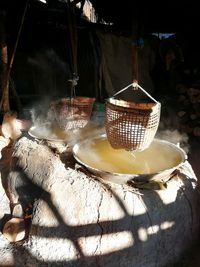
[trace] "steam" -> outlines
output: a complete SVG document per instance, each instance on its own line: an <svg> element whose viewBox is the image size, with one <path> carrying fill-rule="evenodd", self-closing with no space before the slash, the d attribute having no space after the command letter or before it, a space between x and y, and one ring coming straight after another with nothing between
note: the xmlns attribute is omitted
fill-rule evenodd
<svg viewBox="0 0 200 267"><path fill-rule="evenodd" d="M179 146L187 153L189 152L189 142L188 144L189 139L188 135L185 133L180 133L177 129L175 130L171 130L167 129L165 130L161 130L157 132L156 137L156 138L168 141L175 144Z"/></svg>
<svg viewBox="0 0 200 267"><path fill-rule="evenodd" d="M30 117L31 120L33 125L38 126L44 124L53 122L53 118L54 119L51 115L51 118L49 114L50 104L50 99L47 98L41 102L35 103L34 107L32 107L29 109Z"/></svg>
<svg viewBox="0 0 200 267"><path fill-rule="evenodd" d="M62 142L66 144L70 147L80 141L104 134L105 134L105 129L103 124L98 123L95 121L90 120L85 127L68 130L62 129L57 122L54 113L50 107L50 103L47 99L46 102L38 103L35 107L30 109L30 113L32 124L34 127L30 129L32 136L39 139L43 139L51 141L57 141Z"/></svg>
<svg viewBox="0 0 200 267"><path fill-rule="evenodd" d="M179 119L177 115L176 106L174 102L170 99L167 97L162 99L164 100L163 101L161 115L159 126L156 136L156 138L168 141L180 147L187 153L188 153L190 148L189 141L189 137L187 133L181 132L179 130L180 123Z"/></svg>
<svg viewBox="0 0 200 267"><path fill-rule="evenodd" d="M98 125L95 123L91 121L84 127L85 128L75 130L74 133L74 137L71 143L74 144L78 141L81 141L87 139L91 139L92 137L99 136L105 134L105 129L103 125Z"/></svg>

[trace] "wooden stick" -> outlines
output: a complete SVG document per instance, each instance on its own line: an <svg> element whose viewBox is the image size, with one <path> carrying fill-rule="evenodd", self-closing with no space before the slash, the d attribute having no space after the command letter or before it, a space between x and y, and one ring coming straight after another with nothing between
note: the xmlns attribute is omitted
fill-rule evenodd
<svg viewBox="0 0 200 267"><path fill-rule="evenodd" d="M6 76L5 81L3 85L4 87L3 86L2 96L0 104L0 110L3 112L7 112L10 110L9 95L9 87L10 75L16 52L22 28L24 22L25 16L27 9L29 1L30 0L27 0L26 3L25 8L23 13L21 22L17 37L16 41L9 65L7 64L7 68L5 78ZM7 45L6 47L6 54L7 52ZM8 63L8 59L7 62Z"/></svg>

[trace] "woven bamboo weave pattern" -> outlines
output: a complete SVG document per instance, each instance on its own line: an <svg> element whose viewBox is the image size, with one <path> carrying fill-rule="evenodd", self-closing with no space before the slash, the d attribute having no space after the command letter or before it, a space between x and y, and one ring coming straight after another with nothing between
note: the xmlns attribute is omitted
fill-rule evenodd
<svg viewBox="0 0 200 267"><path fill-rule="evenodd" d="M105 126L108 140L113 148L117 149L136 150L143 150L148 147L153 140L157 130L159 124L160 116L160 103L141 103L127 102L122 100L118 100L111 98L106 101L106 115Z"/></svg>
<svg viewBox="0 0 200 267"><path fill-rule="evenodd" d="M72 98L67 98L57 101L52 104L52 108L54 112L55 118L57 122L60 127L66 130L71 130L85 127L89 121L91 116L93 105L95 99L94 98L82 97L76 97Z"/></svg>

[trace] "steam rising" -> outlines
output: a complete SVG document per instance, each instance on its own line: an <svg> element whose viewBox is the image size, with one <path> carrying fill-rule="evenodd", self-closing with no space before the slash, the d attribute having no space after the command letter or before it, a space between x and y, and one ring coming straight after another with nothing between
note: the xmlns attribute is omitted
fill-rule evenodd
<svg viewBox="0 0 200 267"><path fill-rule="evenodd" d="M48 122L52 122L53 120L53 118L49 116L48 112L50 107L50 100L46 98L43 102L35 104L35 106L29 109L31 120L33 124L34 125L38 126L44 124Z"/></svg>
<svg viewBox="0 0 200 267"><path fill-rule="evenodd" d="M60 127L58 125L52 112L53 111L49 112L49 107L48 105L44 106L38 104L37 107L31 109L30 112L31 118L33 125L29 132L34 137L39 139L43 139L51 141L57 141L62 142L68 144L68 146L72 146L78 142L87 138L90 138L94 136L100 135L105 133L105 130L103 125L98 123L94 121L90 121L84 128L79 128L71 130L65 130Z"/></svg>
<svg viewBox="0 0 200 267"><path fill-rule="evenodd" d="M189 143L188 145L189 138L187 134L185 133L181 133L177 130L171 130L167 129L165 130L161 130L157 132L156 137L156 138L168 141L177 145L181 147L187 154L189 151Z"/></svg>

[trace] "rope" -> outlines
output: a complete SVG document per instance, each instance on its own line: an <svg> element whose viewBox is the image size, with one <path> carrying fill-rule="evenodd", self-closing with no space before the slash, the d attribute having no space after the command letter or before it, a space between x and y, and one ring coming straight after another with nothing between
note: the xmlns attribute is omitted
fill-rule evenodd
<svg viewBox="0 0 200 267"><path fill-rule="evenodd" d="M75 7L74 3L70 3L70 1L68 0L67 2L68 8L67 6L68 18L68 26L70 42L71 52L71 62L72 78L67 81L71 82L71 91L70 98L71 98L76 95L75 91L75 87L77 84L79 79L78 75L77 66L77 46L78 38L77 29L76 16Z"/></svg>
<svg viewBox="0 0 200 267"><path fill-rule="evenodd" d="M153 98L147 91L136 82L134 82L130 84L119 91L112 96L114 97L119 94L126 90L131 86L135 88L135 89L138 88L142 91L151 99L156 103L158 103L158 101Z"/></svg>

